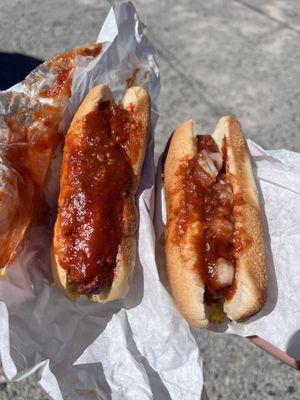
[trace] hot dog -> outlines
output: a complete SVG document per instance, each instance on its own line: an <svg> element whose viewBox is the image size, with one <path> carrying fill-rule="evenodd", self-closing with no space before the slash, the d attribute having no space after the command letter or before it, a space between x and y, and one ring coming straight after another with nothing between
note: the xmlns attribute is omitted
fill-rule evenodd
<svg viewBox="0 0 300 400"><path fill-rule="evenodd" d="M256 186L254 181L248 149L239 123L234 117L223 117L219 122L213 134L196 136L193 121L188 121L177 127L170 142L164 166L164 186L166 197L167 218L165 237L165 249L167 272L170 287L178 308L190 324L197 327L205 327L212 322L223 322L225 312L228 319L240 322L259 312L265 301L267 286L263 232Z"/></svg>
<svg viewBox="0 0 300 400"><path fill-rule="evenodd" d="M135 199L148 140L150 113L150 99L146 90L140 87L133 87L127 90L120 105L116 104L108 86L100 85L91 90L81 104L74 116L66 136L61 173L58 213L55 225L52 252L52 268L55 281L66 296L71 297L85 294L90 300L103 303L125 297L129 289L136 258L136 235L138 220Z"/></svg>

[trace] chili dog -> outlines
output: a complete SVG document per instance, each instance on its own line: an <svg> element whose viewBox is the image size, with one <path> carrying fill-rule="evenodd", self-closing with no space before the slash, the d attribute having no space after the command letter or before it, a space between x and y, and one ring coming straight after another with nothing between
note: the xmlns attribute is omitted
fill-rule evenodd
<svg viewBox="0 0 300 400"><path fill-rule="evenodd" d="M177 127L171 139L164 166L164 185L166 197L167 218L165 237L165 249L167 273L172 293L179 310L191 325L198 327L205 327L211 322L223 322L225 313L230 320L241 322L258 312L264 304L267 288L263 232L256 186L253 176L249 154L240 124L234 117L223 117L219 122L213 134L196 136L193 121L188 121Z"/></svg>
<svg viewBox="0 0 300 400"><path fill-rule="evenodd" d="M150 116L150 99L146 90L140 87L133 87L127 90L120 105L116 104L108 86L100 85L91 90L81 104L74 116L66 136L61 173L58 213L55 225L52 253L52 268L55 281L66 296L85 295L91 300L102 303L125 297L129 289L136 256L136 233L138 221L135 199L147 145Z"/></svg>

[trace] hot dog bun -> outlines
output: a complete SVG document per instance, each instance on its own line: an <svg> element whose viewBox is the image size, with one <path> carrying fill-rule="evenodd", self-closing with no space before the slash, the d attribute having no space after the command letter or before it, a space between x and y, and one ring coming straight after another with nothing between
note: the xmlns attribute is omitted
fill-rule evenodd
<svg viewBox="0 0 300 400"><path fill-rule="evenodd" d="M137 190L147 146L148 138L150 115L150 99L146 90L140 87L132 87L126 91L121 103L123 109L130 110L135 124L138 126L138 136L134 138L137 151L133 152L129 146L124 150L126 154L126 159L129 161L135 178L132 186L124 199L122 215L122 235L121 242L119 243L112 283L109 288L102 292L97 294L87 294L90 300L103 303L125 297L128 292L130 285L136 258L136 233L138 225L138 215L135 203L135 195ZM58 205L60 210L65 203L69 195L68 190L68 170L69 150L74 142L81 133L85 123L85 118L88 114L97 110L101 104L108 101L114 102L112 94L109 88L103 85L99 85L92 89L84 99L74 116L71 124L66 136L63 161L61 173L60 192ZM61 233L61 214L59 211L54 229L54 236L52 250L52 270L55 281L64 294L69 297L73 297L73 289L68 284L68 270L62 267L59 260L59 252Z"/></svg>
<svg viewBox="0 0 300 400"><path fill-rule="evenodd" d="M265 251L263 231L261 220L257 189L253 175L249 154L240 124L235 118L228 116L221 119L212 135L221 150L223 137L227 137L228 149L227 155L228 159L228 170L234 195L239 197L240 202L234 206L234 217L236 226L247 230L248 238L247 248L243 251L239 251L238 256L238 263L235 276L236 286L235 294L230 301L226 301L224 305L224 310L228 318L234 321L240 322L245 320L259 311L264 304L267 290L267 279L265 263Z"/></svg>
<svg viewBox="0 0 300 400"><path fill-rule="evenodd" d="M195 271L194 266L196 259L196 255L194 250L190 244L190 237L201 232L201 221L195 222L188 227L186 234L178 247L176 238L177 236L177 218L180 207L185 195L184 191L183 176L178 174L178 170L182 164L186 164L188 160L193 158L197 151L196 139L193 121L190 120L177 127L173 134L164 167L164 187L166 195L167 215L167 222L165 236L165 249L167 272L169 282L174 299L179 309L188 322L194 326L203 327L209 324L205 314L204 297L204 286L199 274Z"/></svg>
<svg viewBox="0 0 300 400"><path fill-rule="evenodd" d="M197 141L192 120L181 125L175 130L170 143L164 167L164 187L166 195L167 219L165 238L165 246L166 262L168 278L174 299L180 311L190 324L197 327L205 327L216 319L213 314L216 310L215 305L205 301L206 281L197 268L205 258L204 247L195 247L195 237L198 242L203 243L206 230L204 213L191 212L183 234L180 230L181 226L182 210L186 200L186 175L182 173L197 154ZM248 151L241 128L237 120L232 117L222 117L212 135L222 155L222 149L225 142L226 155L224 160L227 178L232 188L233 194L233 204L235 256L235 271L233 283L233 294L224 298L224 311L229 319L239 322L243 321L258 312L264 304L267 287L267 281L264 254L264 243L259 204ZM217 270L220 279L225 282L232 277L232 272L226 264L226 260L218 258L224 268ZM222 227L220 234L226 228Z"/></svg>

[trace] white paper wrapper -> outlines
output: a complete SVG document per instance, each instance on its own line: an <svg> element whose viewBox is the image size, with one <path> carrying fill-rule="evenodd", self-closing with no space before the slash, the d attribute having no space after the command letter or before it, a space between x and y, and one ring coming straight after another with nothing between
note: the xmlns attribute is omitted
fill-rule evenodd
<svg viewBox="0 0 300 400"><path fill-rule="evenodd" d="M300 251L300 153L284 150L272 150L266 151L248 139L249 150L252 156L254 174L258 189L265 235L266 261L269 284L267 300L261 312L245 323L234 323L215 325L213 331L231 333L246 336L256 335L268 341L287 353L294 358L300 360L300 269L299 265ZM161 239L166 219L165 200L160 176L161 162L158 167L157 180L157 208L156 223L157 237ZM163 261L161 245L158 245L158 252L162 256L157 258Z"/></svg>
<svg viewBox="0 0 300 400"><path fill-rule="evenodd" d="M42 386L52 398L57 399L199 399L203 390L202 363L198 349L186 323L180 316L167 292L160 282L155 261L155 237L152 222L154 207L153 131L158 116L156 103L159 92L159 71L154 58L154 52L143 33L144 29L131 3L124 3L111 9L98 37L98 41L107 43L105 49L95 60L76 67L72 85L72 94L63 120L60 125L64 132L76 108L89 89L99 83L108 83L117 99L126 87L126 79L132 76L134 69L139 68L135 83L144 85L149 91L152 101L152 121L151 140L144 165L138 199L140 221L138 250L139 255L130 292L126 299L103 305L93 303L83 298L74 303L63 297L58 290L52 280L49 255L52 232L44 225L33 225L29 230L23 250L7 272L8 280L0 281L0 348L3 367L9 379L17 381L37 372ZM60 160L59 152L51 165L51 171L46 190L46 199L55 208L58 187L58 172ZM23 84L13 87L18 91L24 90Z"/></svg>

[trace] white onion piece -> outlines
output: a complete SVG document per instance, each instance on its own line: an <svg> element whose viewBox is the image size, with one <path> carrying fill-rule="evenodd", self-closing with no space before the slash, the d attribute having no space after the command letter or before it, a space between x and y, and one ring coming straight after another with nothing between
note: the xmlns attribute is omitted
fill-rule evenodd
<svg viewBox="0 0 300 400"><path fill-rule="evenodd" d="M209 153L210 158L213 160L216 166L219 172L222 168L223 164L223 158L220 152L215 152L213 153Z"/></svg>
<svg viewBox="0 0 300 400"><path fill-rule="evenodd" d="M229 286L232 285L234 277L234 268L233 264L229 261L223 258L218 258L215 264L215 275L216 289L221 289Z"/></svg>
<svg viewBox="0 0 300 400"><path fill-rule="evenodd" d="M219 173L219 171L211 155L216 153L209 153L205 150L203 150L199 155L198 160L198 164L201 169L209 176L214 179L215 181Z"/></svg>

